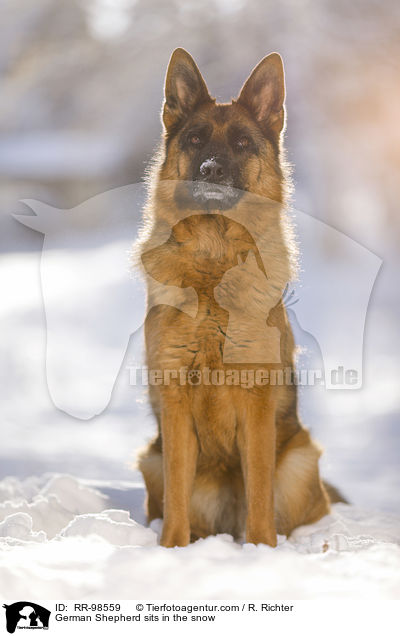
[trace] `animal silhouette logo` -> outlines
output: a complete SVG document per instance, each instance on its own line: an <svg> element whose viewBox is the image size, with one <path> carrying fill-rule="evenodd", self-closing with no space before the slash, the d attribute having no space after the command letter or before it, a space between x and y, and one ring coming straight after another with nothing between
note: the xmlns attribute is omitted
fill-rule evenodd
<svg viewBox="0 0 400 636"><path fill-rule="evenodd" d="M21 601L8 605L4 603L3 607L6 611L6 626L8 633L13 634L16 629L48 629L51 612L47 609L37 604L30 601Z"/></svg>
<svg viewBox="0 0 400 636"><path fill-rule="evenodd" d="M145 316L145 284L138 275L133 276L130 267L130 251L137 234L144 193L142 184L134 184L98 195L71 209L58 209L38 201L24 200L25 204L34 211L36 215L13 215L19 222L44 234L40 270L42 293L46 318L46 372L49 392L56 407L77 418L88 419L102 412L108 404L130 337L143 323Z"/></svg>
<svg viewBox="0 0 400 636"><path fill-rule="evenodd" d="M268 325L268 317L271 311L279 301L279 297L268 278L259 268L254 252L250 250L245 261L238 257L238 264L225 273L219 285L214 289L214 295L219 305L229 312L229 321L224 346L223 359L224 363L246 363L277 364L281 362L280 349L280 332L277 327Z"/></svg>
<svg viewBox="0 0 400 636"><path fill-rule="evenodd" d="M40 275L47 330L46 374L49 393L56 407L77 418L88 419L101 413L108 405L131 336L143 325L146 315L146 285L144 279L130 271L130 252L138 234L145 193L144 184L132 184L97 195L72 209L62 210L38 201L24 200L36 215L15 214L16 221L44 234ZM319 345L323 361L326 388L359 388L362 384L362 364L365 320L373 286L382 262L380 258L352 239L323 222L298 210L293 210L292 214L301 248L302 259L298 295L301 300L291 312L301 327L301 332L311 334ZM197 310L197 296L193 285L185 288L163 283L154 276L151 284L157 289L156 301L176 307L194 318ZM236 329L239 323L234 296L223 291L226 283L239 286L239 278L248 275L238 262L239 270L227 274L224 283L215 291L221 302L231 306L230 329ZM269 239L258 236L252 217L236 217L234 211L227 210L223 215L242 224L253 237L262 258ZM265 324L263 338L272 337L271 320L266 325L264 319L269 306L260 305L255 298L249 298L247 290L242 308L250 304L258 313L252 324ZM278 303L286 283L275 291L269 286L268 263L264 262L265 275L253 269L259 288L272 295L270 304ZM345 368L358 370L357 382L350 385L332 382L330 371L341 365ZM344 254L347 258L329 269L329 258L319 246L331 246L331 254ZM158 246L162 245L170 236L171 225L160 232ZM224 355L235 356L234 350L228 347ZM356 303L355 310L348 312L349 302ZM248 270L255 264L250 255ZM163 187L174 185L164 181Z"/></svg>

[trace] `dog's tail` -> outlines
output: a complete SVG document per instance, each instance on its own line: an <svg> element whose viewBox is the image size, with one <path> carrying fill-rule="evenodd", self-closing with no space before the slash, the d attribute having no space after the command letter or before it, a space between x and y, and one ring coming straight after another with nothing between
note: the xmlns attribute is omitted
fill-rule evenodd
<svg viewBox="0 0 400 636"><path fill-rule="evenodd" d="M323 481L323 484L328 495L331 503L339 503L339 502L348 504L349 502L336 487L332 486L329 482Z"/></svg>

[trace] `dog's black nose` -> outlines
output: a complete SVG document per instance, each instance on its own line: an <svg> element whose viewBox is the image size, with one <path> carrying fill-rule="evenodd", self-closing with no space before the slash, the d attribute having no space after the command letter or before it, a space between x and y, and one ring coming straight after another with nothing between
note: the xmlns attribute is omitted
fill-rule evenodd
<svg viewBox="0 0 400 636"><path fill-rule="evenodd" d="M199 172L202 180L207 181L211 183L219 183L224 179L225 175L225 171L222 163L223 162L216 158L210 158L202 162L200 166Z"/></svg>

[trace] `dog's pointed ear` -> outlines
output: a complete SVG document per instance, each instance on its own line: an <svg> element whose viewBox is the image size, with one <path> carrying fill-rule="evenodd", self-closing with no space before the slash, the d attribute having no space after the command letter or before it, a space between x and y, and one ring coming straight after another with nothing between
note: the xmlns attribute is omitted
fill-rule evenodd
<svg viewBox="0 0 400 636"><path fill-rule="evenodd" d="M263 131L272 131L279 135L284 125L284 110L283 106L285 94L284 72L282 59L278 53L272 53L262 59L259 63L253 70L243 86L237 102L248 110L259 124Z"/></svg>
<svg viewBox="0 0 400 636"><path fill-rule="evenodd" d="M172 54L167 71L165 86L165 99L162 117L167 132L174 128L182 121L198 106L202 103L210 102L214 101L210 96L206 85L199 70L192 57L183 48L177 48Z"/></svg>

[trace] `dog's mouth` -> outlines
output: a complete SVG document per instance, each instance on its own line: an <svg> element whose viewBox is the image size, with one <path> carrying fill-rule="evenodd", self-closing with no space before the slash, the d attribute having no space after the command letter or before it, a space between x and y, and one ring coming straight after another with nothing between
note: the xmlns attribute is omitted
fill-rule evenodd
<svg viewBox="0 0 400 636"><path fill-rule="evenodd" d="M243 193L231 185L219 184L215 184L203 181L194 181L191 186L193 199L195 200L197 204L206 209L215 209L224 210L232 208L238 201L241 197Z"/></svg>

